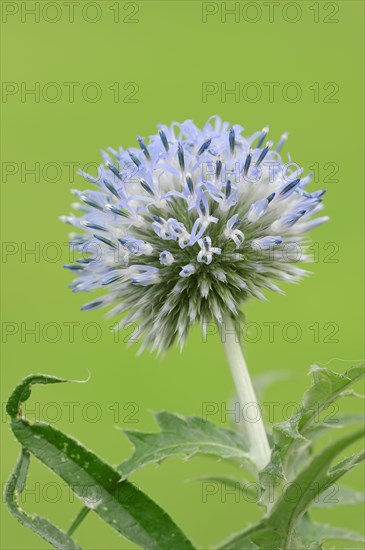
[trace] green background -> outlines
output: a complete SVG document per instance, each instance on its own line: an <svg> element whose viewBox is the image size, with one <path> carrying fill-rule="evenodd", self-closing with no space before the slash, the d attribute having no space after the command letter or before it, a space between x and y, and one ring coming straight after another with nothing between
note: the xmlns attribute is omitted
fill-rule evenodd
<svg viewBox="0 0 365 550"><path fill-rule="evenodd" d="M32 400L45 420L57 413L57 404L63 412L57 424L115 465L131 454L130 444L115 427L155 429L150 411L165 409L189 415L201 415L203 402L224 403L232 397L233 386L217 334L203 344L198 327L194 329L182 354L175 348L161 361L148 354L136 357L137 344L125 345L126 331L116 343L101 312L81 313L79 309L89 296L69 292L71 274L61 267L69 259L65 245L68 229L58 221L58 215L70 212L70 187L84 187L80 177L69 177L67 163L99 162L99 148L134 145L136 132L144 136L154 133L156 124L192 119L200 126L215 112L232 123L241 123L249 134L269 123L274 140L285 130L291 132L288 147L293 159L306 168L319 163L319 188L327 188L326 211L332 221L311 234L318 249L318 261L309 266L313 274L299 285L286 286L287 297L270 295L269 302L251 301L246 307L247 318L261 333L250 332L246 350L252 375L284 369L287 377L268 388L263 400L280 403L275 410L275 422L287 414L285 403L298 401L309 382L307 372L312 363L322 363L341 371L363 357L363 274L362 253L363 227L363 46L362 41L363 3L359 1L328 3L297 2L302 14L296 23L285 20L296 17L287 2L280 2L270 23L268 5L261 4L261 15L241 1L242 14L222 20L221 3L211 3L220 11L202 23L202 3L190 1L143 1L120 5L119 22L114 22L116 2L96 2L103 15L94 24L89 21L99 13L90 9L82 19L80 6L75 8L74 22L69 22L68 11L61 1L61 20L51 23L58 13L50 6L37 23L33 16L22 13L21 4L32 7L34 2L11 2L19 11L2 22L2 79L14 93L3 97L2 146L3 239L14 253L3 257L3 328L2 403L19 380L29 373L40 372L73 378L92 377L87 384L34 389ZM259 516L255 506L227 495L227 503L218 494L203 502L200 482L185 483L196 475L233 472L232 468L211 459L196 458L187 463L175 458L157 468L151 465L134 477L137 484L164 506L200 548L206 548ZM25 509L43 514L66 529L81 505L60 485L60 500L54 487L57 478L33 461ZM77 533L77 541L86 549L134 549L91 513ZM49 546L17 523L3 510L2 549L41 549ZM361 506L316 511L316 518L362 531ZM19 448L11 434L2 412L3 484L12 470ZM215 82L219 91L238 85L243 94L239 98L218 93L202 100L202 82ZM81 95L84 84L96 81L102 90L102 97L94 103ZM289 81L302 89L302 96L296 103L284 99L285 93ZM348 476L346 483L360 490L364 481L359 471ZM16 91L16 86L31 88L39 82L40 99ZM263 94L256 103L247 99L249 81ZM59 101L51 102L52 89L44 85L55 81L62 91ZM137 83L136 103L125 101L132 88L122 89L129 82ZM342 405L343 410L361 410L363 402L353 400ZM74 102L70 102L65 82L76 82ZM296 343L288 323L297 323L302 333ZM23 172L40 162L40 178ZM119 81L121 95L118 102L109 87ZM271 343L267 323L279 323ZM274 97L269 98L267 82L277 82ZM74 419L70 418L67 402L77 402ZM24 333L38 323L40 338ZM69 337L69 323L76 323L73 343ZM23 251L39 246L36 255L25 255ZM333 166L326 163L336 163L337 174L329 181ZM97 410L91 403L97 403L100 419L91 421ZM131 425L128 414L137 408ZM317 81L319 97L313 96ZM222 423L218 414L210 419ZM62 248L62 258L54 254Z"/></svg>

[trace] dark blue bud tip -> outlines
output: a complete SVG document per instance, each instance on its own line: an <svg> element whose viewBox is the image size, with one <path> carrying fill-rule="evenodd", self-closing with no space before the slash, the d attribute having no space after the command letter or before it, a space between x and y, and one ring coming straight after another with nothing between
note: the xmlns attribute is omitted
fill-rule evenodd
<svg viewBox="0 0 365 550"><path fill-rule="evenodd" d="M117 239L123 246L126 245L127 241L126 240L122 238L119 238Z"/></svg>
<svg viewBox="0 0 365 550"><path fill-rule="evenodd" d="M221 173L222 167L222 162L220 159L216 161L216 166L215 175L217 179L218 179Z"/></svg>
<svg viewBox="0 0 365 550"><path fill-rule="evenodd" d="M120 179L121 179L121 176L119 171L116 165L110 162L107 162L107 166L113 173L115 175Z"/></svg>
<svg viewBox="0 0 365 550"><path fill-rule="evenodd" d="M194 188L192 179L189 173L188 175L187 173L186 178L186 182L190 193L193 194Z"/></svg>
<svg viewBox="0 0 365 550"><path fill-rule="evenodd" d="M256 165L259 166L266 156L269 151L270 147L268 143L263 150L261 152L256 162Z"/></svg>
<svg viewBox="0 0 365 550"><path fill-rule="evenodd" d="M234 152L235 144L235 132L233 127L231 127L229 133L229 142L230 152L232 153Z"/></svg>
<svg viewBox="0 0 365 550"><path fill-rule="evenodd" d="M206 215L206 210L203 202L201 199L200 204L200 208L204 216Z"/></svg>
<svg viewBox="0 0 365 550"><path fill-rule="evenodd" d="M68 264L64 264L63 267L70 270L81 270L85 267L84 266L79 264L80 265Z"/></svg>
<svg viewBox="0 0 365 550"><path fill-rule="evenodd" d="M106 238L101 235L95 234L93 234L93 237L98 240L109 246L113 248L115 248L117 247L115 243L114 243L110 240Z"/></svg>
<svg viewBox="0 0 365 550"><path fill-rule="evenodd" d="M284 195L289 192L296 187L297 187L300 182L300 179L297 179L293 181L286 185L280 193L280 195Z"/></svg>
<svg viewBox="0 0 365 550"><path fill-rule="evenodd" d="M129 151L128 152L128 153L131 159L136 166L139 167L141 164L140 160L138 158L133 152Z"/></svg>
<svg viewBox="0 0 365 550"><path fill-rule="evenodd" d="M252 158L252 152L251 148L250 148L247 155L245 162L244 169L244 175L247 175L248 171L249 170Z"/></svg>
<svg viewBox="0 0 365 550"><path fill-rule="evenodd" d="M81 311L85 311L96 308L99 306L100 306L104 303L103 302L99 300L100 301L95 301L88 304L83 305L80 309Z"/></svg>
<svg viewBox="0 0 365 550"><path fill-rule="evenodd" d="M303 216L306 212L306 210L301 210L297 213L301 216Z"/></svg>
<svg viewBox="0 0 365 550"><path fill-rule="evenodd" d="M282 243L282 239L278 238L275 239L275 244L281 244Z"/></svg>
<svg viewBox="0 0 365 550"><path fill-rule="evenodd" d="M237 219L234 223L232 227L234 229L236 229L241 223L241 219Z"/></svg>
<svg viewBox="0 0 365 550"><path fill-rule="evenodd" d="M227 199L228 199L231 193L231 182L229 179L226 184L225 194Z"/></svg>
<svg viewBox="0 0 365 550"><path fill-rule="evenodd" d="M137 134L137 139L140 147L146 158L150 160L151 158L147 147L143 139L138 135Z"/></svg>
<svg viewBox="0 0 365 550"><path fill-rule="evenodd" d="M158 222L162 222L162 220L158 215L154 215L152 216L154 221Z"/></svg>
<svg viewBox="0 0 365 550"><path fill-rule="evenodd" d="M117 190L113 184L112 183L105 179L103 179L103 182L104 184L107 188L116 198L120 198L120 196Z"/></svg>
<svg viewBox="0 0 365 550"><path fill-rule="evenodd" d="M178 151L177 149L179 163L181 170L185 171L185 161L183 148L180 142L178 144Z"/></svg>
<svg viewBox="0 0 365 550"><path fill-rule="evenodd" d="M154 195L154 193L150 186L147 182L147 181L142 178L140 179L140 183L143 189L151 195Z"/></svg>
<svg viewBox="0 0 365 550"><path fill-rule="evenodd" d="M103 210L103 208L102 206L91 199L86 198L88 197L81 196L80 199L87 205L93 208L95 208L101 211Z"/></svg>
<svg viewBox="0 0 365 550"><path fill-rule="evenodd" d="M203 243L206 250L210 249L209 248L209 244L206 237L203 239Z"/></svg>
<svg viewBox="0 0 365 550"><path fill-rule="evenodd" d="M109 209L115 214L124 217L128 217L128 215L124 212L118 208L113 206L114 205L108 205L108 209Z"/></svg>
<svg viewBox="0 0 365 550"><path fill-rule="evenodd" d="M275 197L275 193L274 192L272 193L268 196L266 200L267 200L269 204L274 198Z"/></svg>
<svg viewBox="0 0 365 550"><path fill-rule="evenodd" d="M169 149L169 145L165 132L161 129L159 129L159 135L162 143L166 151L167 153Z"/></svg>
<svg viewBox="0 0 365 550"><path fill-rule="evenodd" d="M102 226L98 224L84 220L86 221L80 222L87 227L95 230L106 231L105 227Z"/></svg>
<svg viewBox="0 0 365 550"><path fill-rule="evenodd" d="M210 138L203 142L203 143L200 147L197 154L200 155L204 153L209 147L211 143L212 139Z"/></svg>
<svg viewBox="0 0 365 550"><path fill-rule="evenodd" d="M95 261L91 258L80 258L76 259L76 262L79 263L84 264L88 264L92 262L93 261Z"/></svg>

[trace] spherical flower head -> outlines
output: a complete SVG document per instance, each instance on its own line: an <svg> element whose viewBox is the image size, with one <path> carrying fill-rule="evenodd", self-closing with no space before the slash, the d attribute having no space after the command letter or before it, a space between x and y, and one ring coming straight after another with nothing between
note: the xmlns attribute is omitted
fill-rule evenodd
<svg viewBox="0 0 365 550"><path fill-rule="evenodd" d="M96 177L82 173L86 180L95 186L95 190L73 191L80 202L73 205L81 215L62 216L63 220L83 231L71 235L71 244L81 257L68 267L79 275L72 285L74 291L90 291L105 287L105 295L85 305L84 310L112 306L109 314L121 316L117 329L137 321L144 336L142 349L147 346L160 352L166 350L177 337L181 345L185 342L190 326L198 320L204 329L211 322L221 323L226 313L239 318L241 304L252 296L264 299L263 290L281 291L274 281L296 282L306 273L295 264L307 259L301 236L310 229L327 221L326 217L313 218L323 207L321 197L325 191L306 192L311 176L302 177L302 169L293 162L284 163L280 153L288 134L283 135L276 146L267 139L268 127L245 138L239 125L231 126L217 117L212 117L201 130L190 120L169 127L161 125L158 132L147 140L137 136L139 147L103 152L103 162Z"/></svg>

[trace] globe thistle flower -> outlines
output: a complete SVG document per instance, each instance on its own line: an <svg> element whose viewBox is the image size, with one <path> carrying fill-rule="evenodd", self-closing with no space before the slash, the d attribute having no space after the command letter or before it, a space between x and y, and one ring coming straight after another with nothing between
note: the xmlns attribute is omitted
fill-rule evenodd
<svg viewBox="0 0 365 550"><path fill-rule="evenodd" d="M306 273L296 263L307 259L302 239L306 232L326 221L327 217L314 217L323 207L321 198L325 191L308 192L306 188L311 180L311 175L303 176L303 169L293 163L286 165L280 154L287 137L285 132L276 146L267 139L268 127L245 138L239 125L231 126L217 117L212 117L201 130L190 120L168 126L160 125L158 133L146 140L137 135L138 148L103 151L103 162L96 177L82 173L86 180L95 186L94 190L73 192L79 200L74 206L82 215L63 216L62 220L83 231L72 235L71 246L82 256L73 264L66 266L78 275L72 285L74 292L104 289L108 292L83 306L84 310L112 306L108 315L120 315L119 328L137 321L144 336L141 349L148 346L160 353L170 347L176 336L183 347L191 325L198 320L204 330L211 320L226 328L222 340L242 407L247 404L259 407L233 321L242 317L240 306L251 297L264 299L263 290L281 291L275 281L296 282ZM258 420L246 422L246 434L257 469L265 468L270 459L270 449L260 410Z"/></svg>
<svg viewBox="0 0 365 550"><path fill-rule="evenodd" d="M241 317L240 305L251 297L264 298L262 291L266 289L281 292L274 280L296 282L306 273L296 266L297 260L307 260L304 247L299 248L303 234L326 221L326 217L313 218L322 208L322 191L306 192L311 176L302 177L302 169L292 162L290 167L283 162L280 152L287 138L285 133L276 146L267 139L268 127L245 138L239 125L231 126L217 117L212 117L201 130L190 120L168 126L160 125L158 133L147 140L137 136L139 148L111 149L102 153L104 162L99 168L97 177L82 173L85 179L96 187L92 190L73 192L80 201L74 206L82 215L62 216L63 220L84 232L71 235L71 245L82 255L74 264L66 266L78 275L72 286L75 292L105 288L106 294L86 304L84 310L113 306L108 315L127 315L118 323L118 328L138 320L144 337L142 348L149 346L159 352L166 350L177 337L182 347L192 323L199 321L204 330L210 321L220 324L225 316ZM290 257L288 243L296 246L294 262Z"/></svg>

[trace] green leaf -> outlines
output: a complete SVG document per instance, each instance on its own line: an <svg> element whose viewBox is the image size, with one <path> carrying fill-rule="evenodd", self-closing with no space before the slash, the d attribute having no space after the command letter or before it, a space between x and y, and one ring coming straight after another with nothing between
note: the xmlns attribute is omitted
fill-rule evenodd
<svg viewBox="0 0 365 550"><path fill-rule="evenodd" d="M334 527L330 525L312 522L306 514L298 524L296 531L302 540L307 543L313 542L322 543L329 539L341 539L359 542L363 542L364 540L363 536L356 532L341 528Z"/></svg>
<svg viewBox="0 0 365 550"><path fill-rule="evenodd" d="M347 391L349 387L365 376L365 365L361 365L353 367L348 370L343 374L337 373L328 369L319 367L315 365L310 369L313 376L314 382L311 388L304 394L303 401L303 406L306 412L300 420L299 427L300 432L304 433L309 430L313 422L318 419L318 415L334 402L338 399L347 395Z"/></svg>
<svg viewBox="0 0 365 550"><path fill-rule="evenodd" d="M320 453L313 457L305 469L299 473L292 485L294 491L289 493L291 486L287 489L276 503L267 521L268 526L276 532L281 534L282 538L282 546L283 550L289 549L294 532L295 525L313 501L315 497L325 490L360 461L360 454L364 458L363 453L359 453L348 459L328 472L331 464L335 457L344 449L362 436L364 432L360 430L352 434L346 436L331 444Z"/></svg>
<svg viewBox="0 0 365 550"><path fill-rule="evenodd" d="M14 434L20 443L25 448L64 480L83 502L119 533L138 545L149 550L169 550L175 547L184 550L192 550L193 546L168 515L154 502L127 480L121 481L120 474L108 464L73 438L42 422L31 422L20 414L22 400L29 397L31 383L48 383L63 382L65 380L39 375L28 378L15 389L8 403L8 410L11 414L11 426ZM90 497L90 487L93 493Z"/></svg>
<svg viewBox="0 0 365 550"><path fill-rule="evenodd" d="M270 463L260 473L260 479L262 494L260 501L266 508L266 516L258 523L233 536L220 547L223 550L239 550L248 538L262 550L300 550L322 550L322 539L331 536L328 526L323 527L317 539L303 539L296 530L309 507L314 504L326 504L326 500L336 482L364 459L364 453L357 453L331 468L332 461L349 445L363 435L362 430L346 436L330 445L317 455L313 455L313 442L326 430L352 424L360 421L364 418L359 415L334 416L335 408L332 404L338 399L350 394L349 387L360 379L364 374L364 366L351 368L344 374L333 373L326 369L313 368L312 372L314 379L312 387L305 393L301 409L287 421L275 425L273 429L274 447L272 451ZM338 494L343 504L363 500L363 495L344 490ZM336 535L345 535L344 531L336 531Z"/></svg>
<svg viewBox="0 0 365 550"><path fill-rule="evenodd" d="M135 447L133 456L117 468L125 478L138 469L150 463L159 463L170 456L183 455L188 458L199 453L214 455L226 459L235 459L242 463L248 463L251 459L242 435L234 431L216 427L210 422L197 417L185 417L166 412L156 413L156 419L161 430L157 433L147 433L136 431L125 431L126 435Z"/></svg>
<svg viewBox="0 0 365 550"><path fill-rule="evenodd" d="M313 383L311 387L304 395L301 409L288 420L277 424L273 428L273 436L276 447L280 449L283 468L282 472L288 479L292 479L301 466L306 463L308 456L308 448L312 440L316 439L326 429L342 426L340 422L350 424L361 419L358 415L338 418L333 416L333 403L340 398L348 395L348 388L353 384L359 381L365 374L365 365L356 366L341 374L314 365L311 370L313 377ZM324 419L321 415L324 411L329 411Z"/></svg>
<svg viewBox="0 0 365 550"><path fill-rule="evenodd" d="M237 550L241 548L241 542L248 538L259 546L260 550L295 550L305 548L320 548L320 541L315 541L308 546L299 539L296 532L297 526L308 508L321 493L325 491L343 475L348 472L364 459L364 453L358 453L347 459L330 469L331 463L340 452L363 435L363 430L346 436L330 445L323 451L312 458L305 470L298 474L294 481L286 486L283 490L279 483L277 490L281 491L281 496L277 499L271 511L265 518L255 525L237 534L221 546L221 550Z"/></svg>
<svg viewBox="0 0 365 550"><path fill-rule="evenodd" d="M18 502L18 496L24 491L30 458L28 451L22 449L14 470L7 484L5 491L5 501L10 512L21 524L33 531L55 548L62 550L81 550L81 547L77 544L64 532L52 524L44 518L36 515L28 515L20 506Z"/></svg>
<svg viewBox="0 0 365 550"><path fill-rule="evenodd" d="M350 488L332 485L327 489L314 501L313 506L316 507L330 507L346 505L354 505L359 504L365 501L365 493L356 491Z"/></svg>
<svg viewBox="0 0 365 550"><path fill-rule="evenodd" d="M304 395L302 403L302 407L299 412L294 414L289 420L276 424L273 429L273 433L276 444L282 447L294 440L303 438L312 428L316 430L316 424L319 424L319 415L338 399L345 396L348 389L351 385L359 381L365 374L365 365L356 366L351 368L343 374L337 373L325 368L320 368L314 364L310 371L313 375L313 383L310 389ZM329 423L333 424L335 419L322 420L323 424Z"/></svg>

